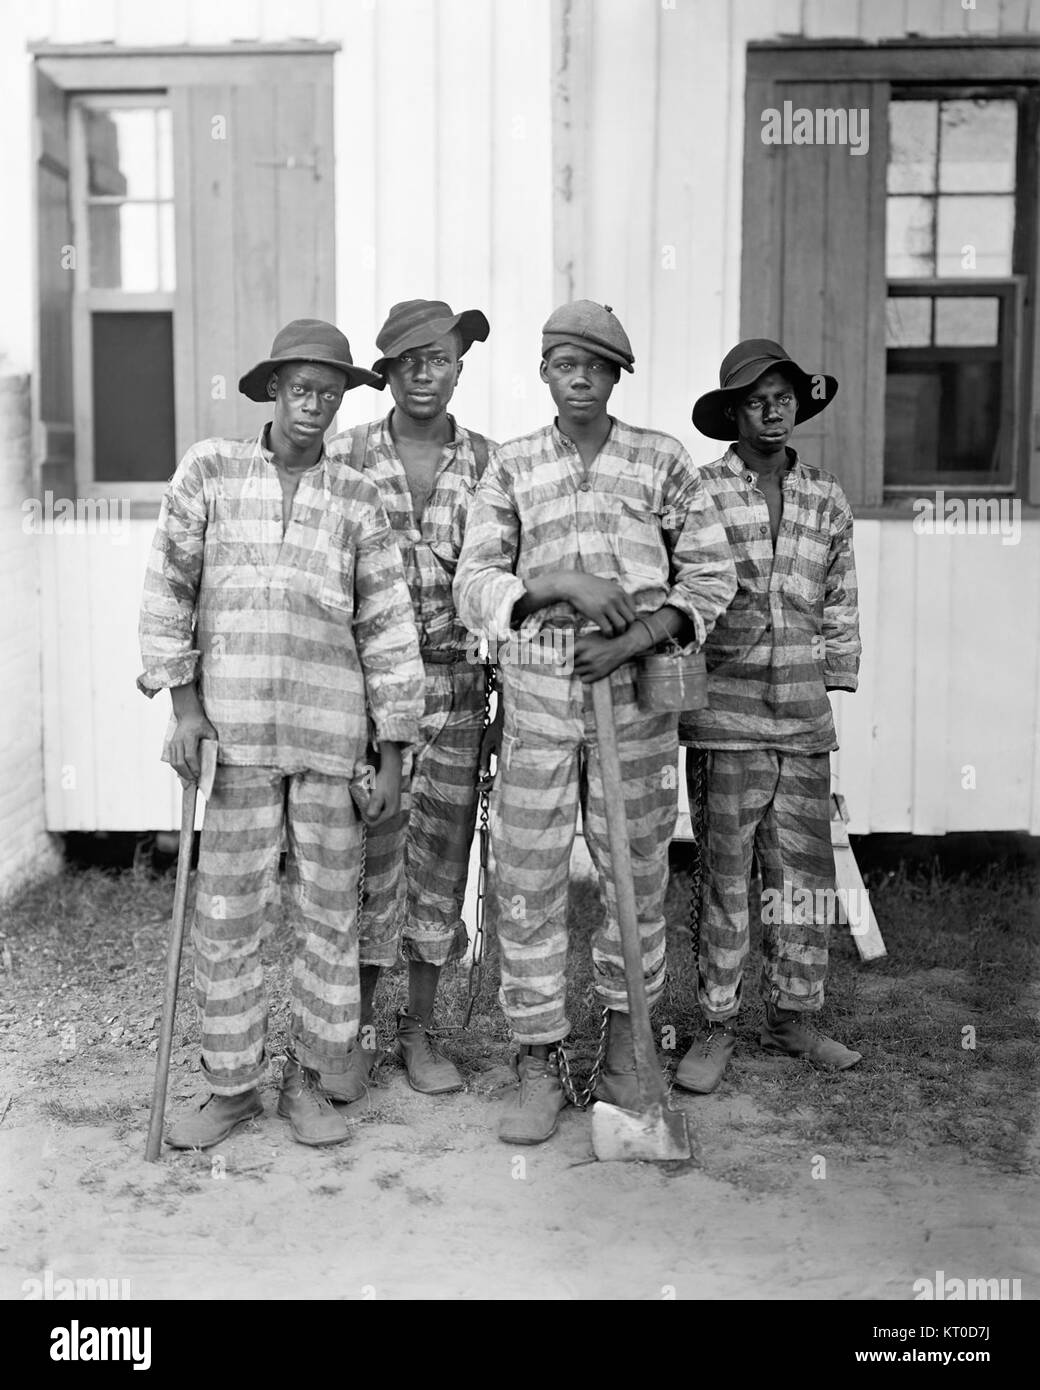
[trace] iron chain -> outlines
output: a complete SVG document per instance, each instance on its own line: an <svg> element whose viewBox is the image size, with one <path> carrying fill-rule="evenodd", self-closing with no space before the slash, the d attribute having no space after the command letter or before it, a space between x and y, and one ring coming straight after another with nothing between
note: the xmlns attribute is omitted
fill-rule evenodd
<svg viewBox="0 0 1040 1390"><path fill-rule="evenodd" d="M467 982L467 999L465 1015L461 1026L463 1030L468 1028L477 997L482 986L483 968L486 941L485 928L489 851L489 803L493 776L489 767L481 773L478 768L478 823L477 827L479 858L475 919L475 930ZM483 728L485 735L491 724L491 699L494 687L494 664L488 660L484 662L484 697Z"/></svg>
<svg viewBox="0 0 1040 1390"><path fill-rule="evenodd" d="M556 1044L560 1078L565 1094L572 1105L579 1109L585 1109L589 1105L599 1080L606 1057L609 1027L609 1007L602 1007L599 1038L596 1056L586 1084L579 1093L575 1086L570 1067L570 1063L566 1047L563 1039Z"/></svg>

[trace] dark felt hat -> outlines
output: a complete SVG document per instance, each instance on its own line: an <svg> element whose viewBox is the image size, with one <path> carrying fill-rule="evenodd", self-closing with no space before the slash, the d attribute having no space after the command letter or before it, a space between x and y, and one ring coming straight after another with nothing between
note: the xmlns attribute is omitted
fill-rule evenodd
<svg viewBox="0 0 1040 1390"><path fill-rule="evenodd" d="M791 379L798 402L795 424L800 424L821 412L833 399L838 389L838 382L834 377L820 373L810 374L803 370L777 342L764 339L747 339L737 344L724 358L720 368L720 387L700 397L693 407L692 420L700 432L713 439L732 441L736 436L734 421L725 415L726 406L733 408L746 396L756 381L770 371L781 370Z"/></svg>
<svg viewBox="0 0 1040 1390"><path fill-rule="evenodd" d="M552 312L542 329L542 351L543 357L555 346L569 344L582 346L598 355L617 364L630 373L634 372L634 357L628 336L610 306L583 299L563 305Z"/></svg>
<svg viewBox="0 0 1040 1390"><path fill-rule="evenodd" d="M335 368L343 372L347 378L346 391L365 384L378 388L382 385L380 378L364 368L354 365L347 338L330 323L315 319L298 319L289 323L276 334L269 357L258 363L239 380L239 390L251 400L265 403L269 398L267 386L271 373L291 362L312 362Z"/></svg>
<svg viewBox="0 0 1040 1390"><path fill-rule="evenodd" d="M376 338L376 344L382 356L373 364L372 371L384 379L386 365L407 351L430 343L456 329L460 338L460 358L475 341L486 341L490 331L488 320L481 311L474 309L455 314L446 302L416 299L394 304Z"/></svg>

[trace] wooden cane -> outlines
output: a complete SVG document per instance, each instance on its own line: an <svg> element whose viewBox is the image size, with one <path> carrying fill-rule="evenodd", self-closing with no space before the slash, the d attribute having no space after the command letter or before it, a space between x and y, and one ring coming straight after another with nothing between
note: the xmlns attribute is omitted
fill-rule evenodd
<svg viewBox="0 0 1040 1390"><path fill-rule="evenodd" d="M215 771L217 746L214 740L202 740L199 752L201 766L200 781L184 784L182 791L182 812L170 937L168 947L162 1017L158 1043L149 1128L145 1153L145 1161L154 1162L160 1155L183 944L197 799L200 783L207 799L211 793Z"/></svg>

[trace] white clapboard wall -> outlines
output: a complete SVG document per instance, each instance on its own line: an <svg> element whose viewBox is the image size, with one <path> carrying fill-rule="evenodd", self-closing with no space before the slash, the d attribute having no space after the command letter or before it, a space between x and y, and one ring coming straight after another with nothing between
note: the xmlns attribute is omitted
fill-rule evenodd
<svg viewBox="0 0 1040 1390"><path fill-rule="evenodd" d="M859 693L834 695L841 749L834 761L836 780L849 806L851 833L882 831L928 834L976 830L1040 831L1040 769L1036 761L1040 619L1040 523L1024 523L1020 544L1001 548L1000 537L913 537L908 523L864 521L856 529L865 655ZM176 778L158 759L170 703L164 693L149 701L136 691L138 606L152 523L131 522L123 544L103 535L43 537L42 616L47 820L51 831L174 829L178 823Z"/></svg>

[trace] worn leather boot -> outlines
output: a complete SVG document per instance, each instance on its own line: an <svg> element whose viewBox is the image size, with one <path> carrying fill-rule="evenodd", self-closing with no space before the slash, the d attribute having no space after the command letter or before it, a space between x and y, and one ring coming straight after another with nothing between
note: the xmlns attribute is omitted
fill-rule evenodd
<svg viewBox="0 0 1040 1390"><path fill-rule="evenodd" d="M424 1094L442 1094L462 1089L464 1083L455 1065L436 1048L432 1041L426 1024L419 1018L402 1011L397 1016L397 1052L405 1066L410 1087Z"/></svg>
<svg viewBox="0 0 1040 1390"><path fill-rule="evenodd" d="M675 1081L677 1086L697 1094L709 1094L717 1088L735 1048L737 1037L735 1018L722 1020L708 1020L706 1035L694 1043L679 1063L676 1073Z"/></svg>
<svg viewBox="0 0 1040 1390"><path fill-rule="evenodd" d="M284 1063L282 1084L276 1113L289 1121L294 1139L307 1146L322 1146L338 1144L347 1140L350 1134L348 1123L337 1111L322 1089L319 1074L312 1069L303 1067L291 1056Z"/></svg>
<svg viewBox="0 0 1040 1390"><path fill-rule="evenodd" d="M765 1023L760 1034L761 1046L770 1053L803 1057L810 1062L825 1069L842 1070L851 1067L862 1059L862 1054L847 1048L841 1043L822 1034L814 1024L812 1015L801 1011L784 1010L771 1003L767 1003Z"/></svg>
<svg viewBox="0 0 1040 1390"><path fill-rule="evenodd" d="M231 1096L211 1094L201 1107L175 1119L169 1130L166 1141L172 1147L179 1149L204 1149L217 1144L229 1136L238 1125L263 1116L264 1111L259 1092L254 1089Z"/></svg>
<svg viewBox="0 0 1040 1390"><path fill-rule="evenodd" d="M386 1055L382 1049L363 1047L358 1040L348 1055L342 1072L320 1072L321 1089L333 1100L342 1103L353 1103L366 1095L371 1084L372 1074L378 1064Z"/></svg>
<svg viewBox="0 0 1040 1390"><path fill-rule="evenodd" d="M525 1047L516 1059L515 1066L519 1081L519 1090L502 1110L497 1135L503 1142L522 1145L543 1143L555 1133L559 1113L567 1103L559 1076L558 1057L555 1047L544 1057L534 1055Z"/></svg>
<svg viewBox="0 0 1040 1390"><path fill-rule="evenodd" d="M608 1036L605 1062L593 1094L595 1099L632 1111L639 1110L639 1090L636 1075L635 1055L632 1038L630 1015L617 1010L610 1010L608 1018Z"/></svg>

